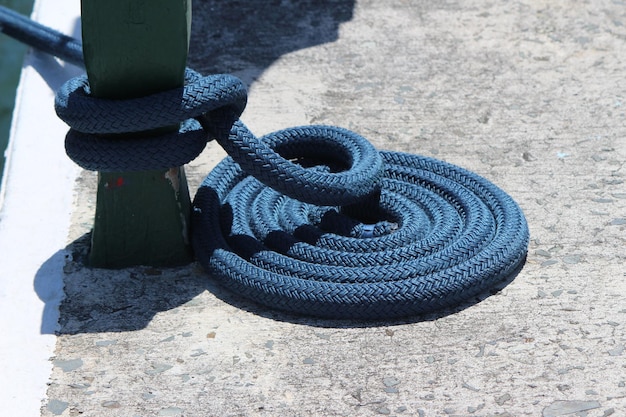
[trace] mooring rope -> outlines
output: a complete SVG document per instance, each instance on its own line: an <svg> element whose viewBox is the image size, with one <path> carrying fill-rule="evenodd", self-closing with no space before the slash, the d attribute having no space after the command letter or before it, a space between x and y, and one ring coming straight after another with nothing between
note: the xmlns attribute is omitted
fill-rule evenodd
<svg viewBox="0 0 626 417"><path fill-rule="evenodd" d="M307 126L287 129L256 138L238 118L246 105L246 88L238 79L227 74L204 77L188 69L184 88L131 100L106 100L91 98L86 76L70 80L58 91L55 106L58 114L71 128L66 139L67 154L83 168L102 171L158 169L182 165L199 155L208 140L214 138L230 154L204 179L193 201L192 236L196 257L212 276L235 292L270 307L291 312L330 318L385 319L431 312L469 300L513 274L525 261L529 235L522 211L509 195L481 176L437 159L397 152L378 152L369 142L354 132L331 126ZM141 139L110 138L110 134L143 131L180 123L180 132ZM16 18L0 7L0 29ZM28 32L32 25L22 22L19 30ZM46 51L63 56L54 47ZM37 34L19 39L27 41Z"/></svg>

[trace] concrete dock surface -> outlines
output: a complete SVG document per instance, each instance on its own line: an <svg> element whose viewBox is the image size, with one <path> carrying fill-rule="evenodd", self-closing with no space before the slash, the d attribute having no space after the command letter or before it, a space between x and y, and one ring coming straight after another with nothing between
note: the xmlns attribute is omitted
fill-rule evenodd
<svg viewBox="0 0 626 417"><path fill-rule="evenodd" d="M531 237L527 261L517 276L493 292L449 311L397 321L373 322L319 320L276 312L224 290L197 264L171 269L141 267L118 270L90 269L84 265L95 204L96 173L82 171L73 185L75 198L66 248L58 247L64 258L64 293L48 390L41 409L41 416L498 416L626 417L626 9L623 0L433 0L332 0L232 1L194 0L189 66L203 73L232 73L249 85L249 100L242 119L257 135L296 125L327 124L349 128L369 139L377 148L432 156L474 171L497 184L516 200L527 216ZM226 154L211 142L201 157L186 166L192 194L212 167Z"/></svg>

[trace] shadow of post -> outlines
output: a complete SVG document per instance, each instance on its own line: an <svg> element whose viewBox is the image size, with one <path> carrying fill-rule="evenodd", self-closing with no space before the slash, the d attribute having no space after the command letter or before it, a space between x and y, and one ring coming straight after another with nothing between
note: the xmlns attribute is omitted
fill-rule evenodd
<svg viewBox="0 0 626 417"><path fill-rule="evenodd" d="M177 268L161 268L137 267L120 270L108 270L85 267L83 260L86 254L84 241L89 239L89 235L85 235L82 240L71 245L68 250L73 252L66 261L64 276L64 288L65 298L61 304L59 322L61 334L66 334L133 331L145 328L152 320L157 313L169 310L183 305L207 290L207 276L199 271L195 264Z"/></svg>
<svg viewBox="0 0 626 417"><path fill-rule="evenodd" d="M63 268L66 263L66 259L68 252L65 250L60 250L44 262L38 270L35 276L34 283L34 289L40 300L45 303L42 315L40 334L55 334L59 329L59 306L64 297L63 286L64 288L63 279L58 275L62 275Z"/></svg>
<svg viewBox="0 0 626 417"><path fill-rule="evenodd" d="M338 40L340 24L353 19L354 0L237 0L226 2L215 0L206 0L193 2L193 19L189 59L189 66L202 73L231 73L236 75L249 85L253 82L280 57L291 52Z"/></svg>

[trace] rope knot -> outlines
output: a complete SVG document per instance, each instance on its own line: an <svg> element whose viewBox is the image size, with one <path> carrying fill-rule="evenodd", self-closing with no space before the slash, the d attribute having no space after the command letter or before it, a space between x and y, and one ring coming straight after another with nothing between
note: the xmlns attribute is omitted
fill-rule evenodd
<svg viewBox="0 0 626 417"><path fill-rule="evenodd" d="M238 78L230 75L214 75L203 77L195 71L187 70L186 86L144 97L126 100L97 99L91 96L86 76L71 79L56 94L55 106L58 116L71 127L66 137L66 150L69 157L85 169L103 171L133 171L169 168L186 164L199 155L210 138L214 138L246 172L265 184L289 196L308 203L339 205L356 203L379 191L383 168L382 159L375 148L365 139L353 132L341 128L326 126L310 126L287 129L258 138L238 119L246 106L247 94L245 86ZM174 125L181 125L177 133L153 134L152 130ZM307 169L305 161L330 167L326 170ZM142 137L124 134L143 132Z"/></svg>

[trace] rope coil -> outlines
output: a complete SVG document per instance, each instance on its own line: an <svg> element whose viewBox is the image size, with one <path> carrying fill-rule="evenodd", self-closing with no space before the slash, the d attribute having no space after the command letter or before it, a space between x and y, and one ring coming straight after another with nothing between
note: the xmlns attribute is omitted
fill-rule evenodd
<svg viewBox="0 0 626 417"><path fill-rule="evenodd" d="M268 306L296 313L328 318L371 319L391 318L427 313L457 304L478 295L512 274L524 262L528 238L528 230L523 214L512 199L489 181L463 169L438 160L402 153L380 152L386 165L380 199L351 207L320 207L291 199L266 187L248 175L230 157L221 162L202 183L193 203L193 242L199 262L232 291ZM371 230L372 222L377 222L379 232L372 236L369 232L353 233L355 224Z"/></svg>
<svg viewBox="0 0 626 417"><path fill-rule="evenodd" d="M258 138L238 119L246 106L247 92L242 82L229 74L204 77L188 69L185 87L133 100L106 100L91 98L86 77L71 79L58 91L55 103L56 112L71 128L66 138L67 155L83 168L101 171L123 171L157 169L183 165L198 156L209 140L214 138L230 154L205 179L193 200L192 237L196 257L209 273L235 292L270 307L301 314L332 318L383 319L426 313L463 302L496 285L523 265L530 235L523 213L511 197L491 182L471 172L439 160L397 152L378 152L368 141L352 131L330 126L309 126L286 129ZM29 34L20 38L59 56L75 56L77 42L46 28L20 20L0 7L0 29L15 27L5 22L18 20L17 31ZM180 131L163 135L146 134L144 138L127 138L119 134L147 131L180 123ZM58 46L59 39L69 46Z"/></svg>

